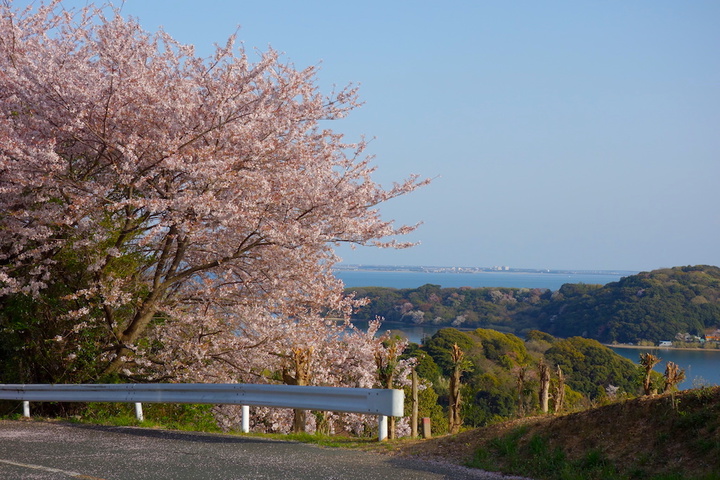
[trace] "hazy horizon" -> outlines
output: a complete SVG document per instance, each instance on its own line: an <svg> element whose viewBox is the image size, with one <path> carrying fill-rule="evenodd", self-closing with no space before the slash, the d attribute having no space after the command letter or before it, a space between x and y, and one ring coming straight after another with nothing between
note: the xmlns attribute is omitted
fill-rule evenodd
<svg viewBox="0 0 720 480"><path fill-rule="evenodd" d="M543 268L537 268L517 266L491 266L469 265L397 265L387 264L353 263L341 262L333 267L338 269L353 268L370 268L375 270L388 269L418 269L422 268L433 269L478 269L488 273L495 272L531 271L535 272L558 271L568 272L570 271L587 272L640 272L637 270L615 269L606 270L590 269Z"/></svg>

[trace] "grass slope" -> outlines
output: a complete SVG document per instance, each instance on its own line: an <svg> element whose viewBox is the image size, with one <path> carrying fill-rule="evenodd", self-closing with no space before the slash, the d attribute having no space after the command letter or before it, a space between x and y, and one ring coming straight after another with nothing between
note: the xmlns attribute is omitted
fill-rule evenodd
<svg viewBox="0 0 720 480"><path fill-rule="evenodd" d="M531 417L464 432L454 436L447 436L401 446L401 453L429 458L443 459L487 470L523 475L538 479L704 479L720 479L720 386L686 391L671 395L636 398L577 413L560 416Z"/></svg>

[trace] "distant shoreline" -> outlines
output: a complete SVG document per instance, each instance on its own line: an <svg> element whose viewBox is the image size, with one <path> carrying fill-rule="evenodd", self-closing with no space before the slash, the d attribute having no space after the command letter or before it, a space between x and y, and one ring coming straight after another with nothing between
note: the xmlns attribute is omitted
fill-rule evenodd
<svg viewBox="0 0 720 480"><path fill-rule="evenodd" d="M720 349L715 348L713 349L702 348L680 347L670 347L648 346L644 346L621 344L605 344L606 347L613 348L634 349L639 350L643 349L650 350L665 350L688 351L699 351L716 352L720 352Z"/></svg>
<svg viewBox="0 0 720 480"><path fill-rule="evenodd" d="M467 274L481 273L528 274L573 275L597 275L628 276L638 274L638 271L622 270L580 270L558 269L537 269L505 267L476 267L440 266L370 265L346 264L348 265L334 265L333 270L340 272L400 272L423 273L444 273Z"/></svg>

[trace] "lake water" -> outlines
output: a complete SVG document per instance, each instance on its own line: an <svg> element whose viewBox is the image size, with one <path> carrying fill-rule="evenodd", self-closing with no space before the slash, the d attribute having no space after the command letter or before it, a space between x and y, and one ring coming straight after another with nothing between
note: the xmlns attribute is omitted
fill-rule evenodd
<svg viewBox="0 0 720 480"><path fill-rule="evenodd" d="M692 350L679 350L664 348L628 348L610 347L613 351L639 365L639 357L641 353L651 353L661 358L661 362L653 369L660 373L664 373L667 362L671 361L677 364L680 368L685 370L686 379L678 386L682 390L699 387L705 385L720 385L720 350L706 350L702 349Z"/></svg>
<svg viewBox="0 0 720 480"><path fill-rule="evenodd" d="M461 273L436 272L395 271L352 270L338 270L335 275L342 280L347 287L360 287L371 286L397 288L417 288L426 284L435 284L446 288L473 287L541 288L556 291L565 283L605 284L619 280L625 275L615 274L591 274L495 272Z"/></svg>

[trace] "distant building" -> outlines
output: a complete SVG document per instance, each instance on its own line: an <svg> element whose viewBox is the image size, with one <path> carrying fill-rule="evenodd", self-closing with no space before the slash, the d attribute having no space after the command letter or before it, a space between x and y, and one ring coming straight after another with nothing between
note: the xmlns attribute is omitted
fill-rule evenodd
<svg viewBox="0 0 720 480"><path fill-rule="evenodd" d="M672 342L670 341L660 341L658 346L661 347L672 347Z"/></svg>
<svg viewBox="0 0 720 480"><path fill-rule="evenodd" d="M689 334L690 333L678 333L675 338L677 340L690 343L691 342L703 342L706 341L702 338L698 336Z"/></svg>
<svg viewBox="0 0 720 480"><path fill-rule="evenodd" d="M714 333L705 335L705 340L708 341L720 341L720 332L716 332Z"/></svg>

